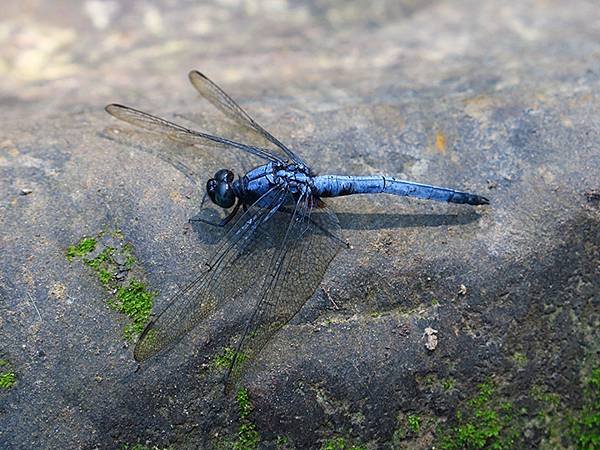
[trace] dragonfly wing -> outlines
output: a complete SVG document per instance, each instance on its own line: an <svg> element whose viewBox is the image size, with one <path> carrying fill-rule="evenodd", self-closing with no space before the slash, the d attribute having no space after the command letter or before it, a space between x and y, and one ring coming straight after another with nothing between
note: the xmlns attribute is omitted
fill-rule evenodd
<svg viewBox="0 0 600 450"><path fill-rule="evenodd" d="M286 216L287 227L278 231L277 251L273 255L268 272L256 297L252 315L242 336L229 371L225 391L230 391L242 374L247 364L253 360L272 336L276 332L293 318L318 287L330 263L343 244L339 222L335 214L324 206L315 209L314 199L310 197L300 198L291 214L278 211L279 215Z"/></svg>
<svg viewBox="0 0 600 450"><path fill-rule="evenodd" d="M218 86L203 74L193 69L189 74L189 79L198 92L225 115L238 124L253 131L277 147L282 152L282 156L286 159L290 159L297 163L305 164L303 160L267 131L260 125L227 94Z"/></svg>
<svg viewBox="0 0 600 450"><path fill-rule="evenodd" d="M268 244L269 234L261 230L269 225L271 219L285 202L289 201L288 194L284 189L274 188L262 197L263 203L268 197L268 202L259 208L256 203L245 212L217 246L212 256L207 262L204 272L192 282L178 292L162 312L146 326L134 350L134 356L137 361L143 361L173 346L219 306L244 295L245 292L252 291L257 278L260 279L260 267L269 265L269 253L260 251Z"/></svg>
<svg viewBox="0 0 600 450"><path fill-rule="evenodd" d="M281 161L281 159L269 151L265 149L244 144L220 137L189 129L169 121L129 107L117 104L110 104L105 108L108 113L117 118L124 121L147 130L163 134L176 141L191 145L195 145L216 144L223 147L230 148L236 148L254 155L269 161Z"/></svg>

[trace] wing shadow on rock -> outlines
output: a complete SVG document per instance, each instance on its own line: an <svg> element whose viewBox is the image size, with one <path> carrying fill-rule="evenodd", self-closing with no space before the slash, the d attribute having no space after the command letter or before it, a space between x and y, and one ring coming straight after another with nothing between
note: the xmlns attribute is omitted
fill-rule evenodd
<svg viewBox="0 0 600 450"><path fill-rule="evenodd" d="M336 213L340 223L342 230L369 230L415 228L430 227L444 227L468 225L479 220L482 216L473 210L464 213L440 214L420 214L366 213L342 212ZM227 227L223 228L200 222L194 222L191 227L197 235L201 243L210 245L214 244L226 233ZM227 214L209 206L201 209L191 217L192 220L200 218L216 223Z"/></svg>

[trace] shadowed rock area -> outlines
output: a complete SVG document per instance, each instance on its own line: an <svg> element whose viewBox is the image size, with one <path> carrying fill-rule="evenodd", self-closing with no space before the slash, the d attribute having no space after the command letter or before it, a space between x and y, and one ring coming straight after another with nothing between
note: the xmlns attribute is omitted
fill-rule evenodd
<svg viewBox="0 0 600 450"><path fill-rule="evenodd" d="M65 1L3 3L0 33L0 373L14 373L15 383L0 384L0 448L120 448L137 445L179 448L369 448L482 448L568 448L599 432L582 424L589 410L593 374L599 377L600 243L600 24L594 1L325 1L148 1ZM134 274L156 295L154 310L160 312L178 286L192 280L224 231L187 223L200 212L206 179L223 166L239 174L256 162L222 150L189 147L145 134L111 118L102 108L115 101L221 136L244 139L244 135L196 93L185 76L194 67L210 76L267 129L301 155L319 173L382 174L474 192L490 198L490 206L468 207L387 196L354 196L330 200L351 248L340 251L307 305L268 344L241 381L253 406L248 414L234 397L223 395L223 354L245 330L235 304L219 312L169 352L138 367L132 356L133 343L122 334L128 318L107 304L115 295L80 258L66 258L68 247L111 229L135 256ZM244 424L260 433L250 440L238 433Z"/></svg>

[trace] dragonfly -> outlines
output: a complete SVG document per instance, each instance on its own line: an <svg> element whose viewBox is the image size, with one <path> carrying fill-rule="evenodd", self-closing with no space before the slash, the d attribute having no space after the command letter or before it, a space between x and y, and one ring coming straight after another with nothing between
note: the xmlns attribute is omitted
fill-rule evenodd
<svg viewBox="0 0 600 450"><path fill-rule="evenodd" d="M388 175L318 175L302 158L261 126L225 92L202 73L194 70L189 73L189 80L200 94L227 117L262 140L267 145L252 145L194 130L132 108L118 104L109 104L105 109L113 117L190 146L213 146L223 150L239 150L260 159L262 163L236 179L233 170L220 169L206 182L206 194L213 203L229 214L216 225L223 226L232 223L214 249L197 277L173 295L165 308L151 320L141 334L134 350L134 357L139 363L175 346L185 336L219 309L235 301L244 302L246 314L244 326L226 375L226 391L232 387L274 334L290 321L315 292L333 258L347 243L342 239L340 224L335 214L322 199L357 194L388 194L471 205L487 205L490 200L477 194L403 180Z"/></svg>

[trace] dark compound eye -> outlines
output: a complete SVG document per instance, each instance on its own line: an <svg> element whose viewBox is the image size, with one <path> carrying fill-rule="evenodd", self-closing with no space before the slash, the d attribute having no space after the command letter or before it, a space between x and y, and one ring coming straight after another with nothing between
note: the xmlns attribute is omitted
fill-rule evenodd
<svg viewBox="0 0 600 450"><path fill-rule="evenodd" d="M234 178L234 173L226 169L222 169L217 172L214 178L208 180L206 187L208 196L213 203L223 208L230 208L235 204L236 198L235 193L231 185Z"/></svg>
<svg viewBox="0 0 600 450"><path fill-rule="evenodd" d="M216 180L214 179L210 179L207 181L206 188L207 194L213 203L216 203L215 198L216 189L218 184Z"/></svg>
<svg viewBox="0 0 600 450"><path fill-rule="evenodd" d="M226 182L220 182L217 186L215 193L215 203L220 206L224 208L228 208L232 207L235 203L236 197L234 192L230 184Z"/></svg>
<svg viewBox="0 0 600 450"><path fill-rule="evenodd" d="M228 183L229 183L233 182L234 178L234 176L233 172L227 169L222 169L218 171L214 174L214 179L219 182L224 181Z"/></svg>

